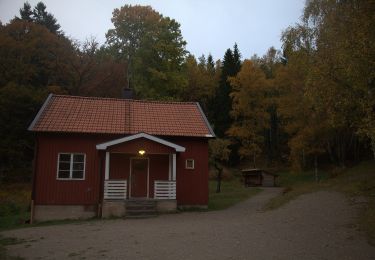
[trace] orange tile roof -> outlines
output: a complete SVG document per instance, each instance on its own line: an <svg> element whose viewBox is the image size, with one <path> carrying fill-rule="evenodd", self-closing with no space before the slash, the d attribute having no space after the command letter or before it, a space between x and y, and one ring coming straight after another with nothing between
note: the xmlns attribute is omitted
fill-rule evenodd
<svg viewBox="0 0 375 260"><path fill-rule="evenodd" d="M59 132L82 133L126 134L135 134L140 132L144 132L153 135L207 137L215 136L209 124L198 103L190 102L164 102L122 99L71 96L61 95L50 95L28 129L37 132Z"/></svg>

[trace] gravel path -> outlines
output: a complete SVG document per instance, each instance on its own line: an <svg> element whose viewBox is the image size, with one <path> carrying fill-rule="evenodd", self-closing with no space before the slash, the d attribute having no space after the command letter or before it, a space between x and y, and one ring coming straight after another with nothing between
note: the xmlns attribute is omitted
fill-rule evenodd
<svg viewBox="0 0 375 260"><path fill-rule="evenodd" d="M367 244L365 238L353 226L356 211L348 202L344 196L338 193L322 191L302 196L277 210L262 212L261 209L265 202L280 192L279 188L269 188L250 199L226 210L214 212L197 212L167 215L163 215L153 219L117 220L95 221L82 224L73 224L22 229L5 232L1 235L26 239L28 242L8 247L10 254L32 259L195 259L375 259L375 248Z"/></svg>

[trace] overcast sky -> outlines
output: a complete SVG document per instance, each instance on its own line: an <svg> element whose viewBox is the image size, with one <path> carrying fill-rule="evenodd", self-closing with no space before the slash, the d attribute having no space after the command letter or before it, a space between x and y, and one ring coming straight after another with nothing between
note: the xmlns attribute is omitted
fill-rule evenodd
<svg viewBox="0 0 375 260"><path fill-rule="evenodd" d="M100 43L104 43L107 30L113 27L111 20L113 9L128 4L150 5L157 11L164 15L173 18L181 24L182 35L187 42L187 50L196 56L211 53L215 59L222 58L227 48L231 48L236 41L243 57L248 58L255 54L262 56L270 46L275 46L278 50L281 46L280 38L282 30L296 23L301 15L305 0L181 0L145 0L131 1L109 0L44 0L48 11L55 16L65 33L75 39L83 40L91 36L95 36ZM0 19L3 24L9 22L10 19L19 14L19 9L23 6L24 0L0 0ZM33 8L39 0L28 0Z"/></svg>

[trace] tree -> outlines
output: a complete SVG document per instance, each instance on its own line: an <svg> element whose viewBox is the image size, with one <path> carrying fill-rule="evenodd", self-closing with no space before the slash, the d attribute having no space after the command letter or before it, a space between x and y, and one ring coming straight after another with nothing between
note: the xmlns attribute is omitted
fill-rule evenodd
<svg viewBox="0 0 375 260"><path fill-rule="evenodd" d="M28 127L47 94L46 90L37 90L31 87L19 85L13 83L9 83L0 89L0 126L1 124L0 133L0 181L29 181L31 164L33 156L33 136L26 131Z"/></svg>
<svg viewBox="0 0 375 260"><path fill-rule="evenodd" d="M373 96L374 80L374 49L370 46L374 39L374 21L373 16L375 5L370 1L346 1L312 0L307 2L301 22L295 26L287 29L282 36L285 66L277 70L276 80L280 93L279 105L283 124L290 137L289 146L291 150L290 157L294 162L302 161L305 166L305 158L309 155L316 158L317 154L327 154L331 161L343 166L348 158L358 158L358 150L360 146L360 137L364 137L369 144L373 143L375 105Z"/></svg>
<svg viewBox="0 0 375 260"><path fill-rule="evenodd" d="M215 63L211 54L210 53L207 57L207 59L206 68L209 73L213 75L215 74Z"/></svg>
<svg viewBox="0 0 375 260"><path fill-rule="evenodd" d="M268 101L267 113L269 114L269 127L266 128L264 132L264 150L266 153L269 164L276 159L280 159L281 157L280 142L282 141L286 146L286 141L281 138L282 134L280 130L280 123L278 107L277 100L279 96L279 89L275 81L276 73L283 63L281 56L281 52L277 50L273 47L268 49L266 54L261 58L254 57L252 60L264 73L269 84L268 90L265 94Z"/></svg>
<svg viewBox="0 0 375 260"><path fill-rule="evenodd" d="M180 96L187 82L182 72L184 59L187 52L185 49L186 42L183 40L180 29L180 24L173 19L164 16L154 10L150 6L130 5L126 5L118 9L114 9L112 21L115 28L108 31L106 35L108 48L116 58L120 59L127 62L128 73L128 78L137 95L142 98L165 99L178 99Z"/></svg>
<svg viewBox="0 0 375 260"><path fill-rule="evenodd" d="M217 172L217 184L216 193L220 193L221 191L221 184L223 168L223 164L227 162L229 158L230 151L229 149L230 141L225 139L215 139L209 141L209 149L210 161L214 166Z"/></svg>
<svg viewBox="0 0 375 260"><path fill-rule="evenodd" d="M29 22L31 22L44 26L51 32L58 35L63 36L63 32L61 31L60 30L60 26L57 22L56 18L50 13L49 14L46 10L46 5L42 2L38 2L32 11L31 5L27 2L25 2L23 8L19 9L20 17L15 17L14 21L15 20L21 20Z"/></svg>
<svg viewBox="0 0 375 260"><path fill-rule="evenodd" d="M205 112L210 112L210 103L213 98L215 91L219 81L219 77L214 64L211 55L211 60L205 58L203 54L199 59L199 64L193 55L189 55L186 59L185 66L187 82L187 85L181 98L185 101L198 101L202 107Z"/></svg>
<svg viewBox="0 0 375 260"><path fill-rule="evenodd" d="M240 69L241 63L240 58L240 54L238 50L237 43L234 47L234 53L230 48L226 51L223 59L221 71L221 77L219 86L216 90L215 97L214 118L214 122L215 133L220 137L224 137L226 132L229 128L232 123L230 113L232 106L232 100L230 94L232 91L231 85L228 81L228 77L232 77L236 75Z"/></svg>
<svg viewBox="0 0 375 260"><path fill-rule="evenodd" d="M69 72L68 61L75 52L69 40L52 33L43 26L25 21L21 20L13 20L8 24L0 28L0 87L5 85L9 82L14 82L20 85L31 85L35 87L45 87L51 85L56 85L65 87L69 85L68 76Z"/></svg>
<svg viewBox="0 0 375 260"><path fill-rule="evenodd" d="M21 8L19 12L20 12L21 19L27 21L32 22L33 20L32 16L33 14L31 6L28 2L25 2L23 8Z"/></svg>
<svg viewBox="0 0 375 260"><path fill-rule="evenodd" d="M123 72L127 68L123 62L116 60L102 48L99 48L99 45L95 38L90 38L81 43L79 42L74 42L74 55L69 59L68 59L70 67L69 74L69 78L71 83L68 89L69 93L76 95L93 96L116 97L121 97L122 90L125 85L126 79Z"/></svg>
<svg viewBox="0 0 375 260"><path fill-rule="evenodd" d="M239 73L234 77L228 78L233 90L230 95L233 99L231 115L233 118L234 122L228 131L228 134L236 140L241 145L238 152L242 159L243 158L253 159L254 167L256 167L256 158L261 154L264 143L263 133L265 128L268 127L269 121L269 116L267 112L268 104L268 100L266 95L269 85L262 70L249 60L245 60Z"/></svg>
<svg viewBox="0 0 375 260"><path fill-rule="evenodd" d="M59 34L60 25L57 22L56 18L51 14L46 11L46 5L42 2L38 2L33 11L33 19L35 23L45 26L49 31L55 34Z"/></svg>

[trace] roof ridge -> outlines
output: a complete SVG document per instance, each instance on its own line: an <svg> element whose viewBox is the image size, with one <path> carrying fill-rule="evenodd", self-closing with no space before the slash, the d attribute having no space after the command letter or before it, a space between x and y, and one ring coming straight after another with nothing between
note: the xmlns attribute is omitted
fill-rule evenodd
<svg viewBox="0 0 375 260"><path fill-rule="evenodd" d="M147 103L166 104L186 104L195 105L196 103L197 102L187 101L172 101L152 100L140 100L130 99L120 98L102 97L98 97L80 96L68 95L56 94L52 94L52 97L70 98L83 99L102 100L108 100L121 101L125 101L139 103Z"/></svg>

